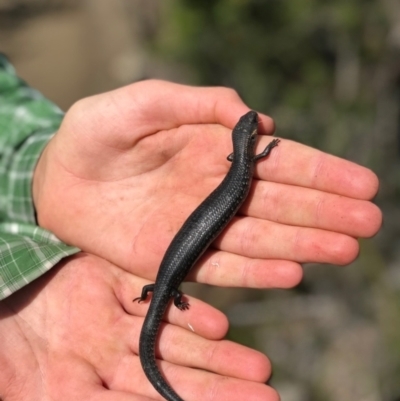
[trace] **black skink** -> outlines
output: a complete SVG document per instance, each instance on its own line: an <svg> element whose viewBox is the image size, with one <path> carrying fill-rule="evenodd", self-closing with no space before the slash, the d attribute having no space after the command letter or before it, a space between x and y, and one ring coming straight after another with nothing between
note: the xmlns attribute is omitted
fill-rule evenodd
<svg viewBox="0 0 400 401"><path fill-rule="evenodd" d="M222 182L200 205L189 217L175 236L165 254L160 266L155 283L143 287L141 297L133 299L140 302L145 300L149 292L153 292L149 309L145 318L140 337L139 346L139 353L142 366L147 377L158 392L168 401L183 401L163 378L156 364L155 351L156 340L160 325L171 298L174 298L174 304L181 310L188 309L189 304L182 301L182 294L178 289L190 270L206 250L232 219L248 195L256 161L267 156L274 147L278 145L279 139L272 140L261 154L255 155L258 121L257 112L251 111L240 118L232 133L233 153L227 157L232 163L230 170Z"/></svg>

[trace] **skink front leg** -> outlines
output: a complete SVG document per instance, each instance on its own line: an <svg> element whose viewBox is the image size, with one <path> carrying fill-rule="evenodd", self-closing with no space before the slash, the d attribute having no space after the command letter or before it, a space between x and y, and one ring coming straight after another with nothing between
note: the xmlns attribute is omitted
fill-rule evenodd
<svg viewBox="0 0 400 401"><path fill-rule="evenodd" d="M272 149L277 146L280 141L281 140L277 138L273 140L272 140L260 154L254 156L254 162L258 161L258 160L267 156L268 156Z"/></svg>

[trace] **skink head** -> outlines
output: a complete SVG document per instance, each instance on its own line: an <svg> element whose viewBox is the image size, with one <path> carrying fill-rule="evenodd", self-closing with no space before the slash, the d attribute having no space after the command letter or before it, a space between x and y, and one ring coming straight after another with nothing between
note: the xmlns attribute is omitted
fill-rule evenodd
<svg viewBox="0 0 400 401"><path fill-rule="evenodd" d="M252 110L241 116L238 122L235 127L236 128L241 129L247 129L248 127L253 125L257 126L258 124L258 113Z"/></svg>
<svg viewBox="0 0 400 401"><path fill-rule="evenodd" d="M254 154L257 136L258 122L258 114L254 111L250 111L242 116L232 132L232 136L234 147L234 154L240 154L252 157L254 156Z"/></svg>

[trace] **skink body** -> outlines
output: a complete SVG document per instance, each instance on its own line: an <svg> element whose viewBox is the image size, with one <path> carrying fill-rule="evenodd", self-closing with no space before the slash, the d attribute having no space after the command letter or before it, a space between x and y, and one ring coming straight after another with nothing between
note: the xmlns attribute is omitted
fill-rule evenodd
<svg viewBox="0 0 400 401"><path fill-rule="evenodd" d="M185 222L172 241L166 252L162 261L154 284L143 287L141 297L134 299L141 301L145 300L149 292L153 292L150 305L143 324L139 344L139 354L142 366L147 377L158 392L168 401L184 401L171 387L162 376L156 364L155 350L158 333L164 314L172 297L176 307L182 310L189 308L188 303L182 301L182 295L178 288L190 270L210 245L223 230L234 216L248 195L256 161L267 156L278 143L280 139L273 139L261 154L255 155L258 121L257 112L251 111L240 118L232 133L233 153L227 157L232 163L229 172L221 183L194 211Z"/></svg>

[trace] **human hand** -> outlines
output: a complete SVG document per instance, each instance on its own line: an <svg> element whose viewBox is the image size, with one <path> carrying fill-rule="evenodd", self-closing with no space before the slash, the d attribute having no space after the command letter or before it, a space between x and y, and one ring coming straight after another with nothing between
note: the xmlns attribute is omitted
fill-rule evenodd
<svg viewBox="0 0 400 401"><path fill-rule="evenodd" d="M81 100L75 104L67 114L58 132L45 149L36 169L33 187L34 200L40 225L54 232L59 238L84 250L102 257L142 277L153 279L166 248L188 215L222 180L231 164L225 158L232 151L231 130L239 118L248 108L231 89L219 88L194 88L161 81L143 81L111 92ZM302 276L301 262L320 262L346 265L358 255L357 238L375 235L381 224L381 214L378 208L368 201L377 193L378 183L376 176L368 169L297 143L283 139L268 159L258 162L249 198L233 221L207 252L188 279L221 286L274 287L290 287L297 284ZM271 118L260 114L260 138L257 151L264 148L274 128Z"/></svg>
<svg viewBox="0 0 400 401"><path fill-rule="evenodd" d="M139 293L145 281L103 260L89 254L79 254L65 260L48 273L4 300L0 304L0 367L0 399L7 401L81 400L112 401L145 401L161 399L144 375L138 356L138 340L145 307L132 302L132 293ZM200 301L191 298L193 308L183 313L172 307L164 318L171 324L165 324L161 331L158 354L161 369L171 384L185 400L226 400L239 399L254 400L259 399L275 401L279 398L274 390L264 384L270 374L270 364L266 357L258 352L229 341L221 340L227 329L227 318L220 312ZM191 326L193 331L183 328Z"/></svg>

